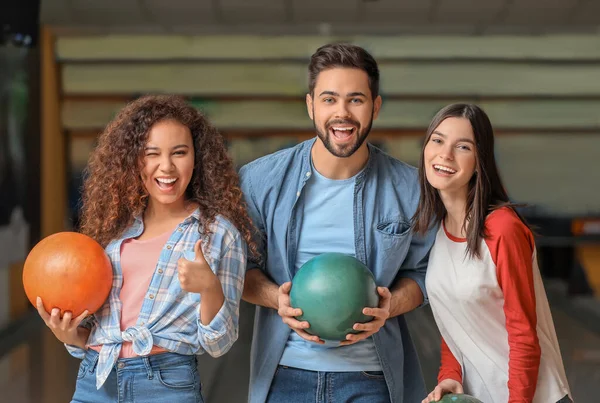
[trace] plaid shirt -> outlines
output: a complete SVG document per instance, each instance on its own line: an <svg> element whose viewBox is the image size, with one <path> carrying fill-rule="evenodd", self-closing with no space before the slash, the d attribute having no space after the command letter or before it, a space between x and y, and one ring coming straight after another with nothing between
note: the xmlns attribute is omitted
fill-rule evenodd
<svg viewBox="0 0 600 403"><path fill-rule="evenodd" d="M120 327L122 304L119 297L123 282L120 260L121 245L124 240L141 236L144 228L143 221L139 218L126 230L121 238L112 241L105 249L113 265L113 283L109 297L102 307L90 318L91 332L87 345L102 345L97 368L96 387L100 389L115 365L124 341L132 342L133 351L140 356L148 355L154 345L176 353L187 355L208 353L214 357L224 355L238 338L239 303L242 295L247 256L247 246L237 229L222 216L217 216L211 228L212 233L202 244L204 255L211 268L217 275L223 287L225 302L213 320L206 326L200 322L200 294L186 292L181 289L176 270L178 259L184 256L194 258L193 248L199 237L199 209L176 227L162 250L139 315L136 325L123 330ZM67 344L68 351L77 358L83 358L86 351Z"/></svg>

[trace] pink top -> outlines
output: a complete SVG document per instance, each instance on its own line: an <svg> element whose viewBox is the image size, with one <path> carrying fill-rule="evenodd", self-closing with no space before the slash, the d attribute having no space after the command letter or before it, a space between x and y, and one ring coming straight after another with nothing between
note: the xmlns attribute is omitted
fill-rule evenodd
<svg viewBox="0 0 600 403"><path fill-rule="evenodd" d="M163 234L153 238L145 240L128 239L123 242L121 246L121 265L123 276L123 285L120 294L120 299L122 303L122 313L120 321L121 332L125 330L129 327L136 325L141 308L159 259L160 254L172 231L168 231ZM119 357L122 358L130 358L138 356L133 352L132 342L123 342ZM166 351L154 345L151 354ZM102 346L89 346L98 352Z"/></svg>

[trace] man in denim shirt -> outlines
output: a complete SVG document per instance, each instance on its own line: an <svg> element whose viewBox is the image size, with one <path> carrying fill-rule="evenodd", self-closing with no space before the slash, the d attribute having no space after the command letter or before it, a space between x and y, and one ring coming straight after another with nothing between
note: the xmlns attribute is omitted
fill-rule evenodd
<svg viewBox="0 0 600 403"><path fill-rule="evenodd" d="M416 169L389 156L365 141L382 104L378 91L379 71L376 61L362 48L344 43L320 47L312 57L309 68L309 93L306 97L308 113L315 126L317 137L291 148L261 158L243 167L240 174L249 212L259 232L257 239L263 260L249 262L243 299L257 305L251 359L250 402L304 403L313 402L382 402L413 403L421 400L426 394L419 363L403 314L426 302L424 283L426 266L434 231L424 239L416 236L410 231L410 221L419 200L419 187ZM364 313L375 317L372 322L354 325L361 332L340 343L326 343L305 331L309 324L294 319L301 311L290 307L289 293L293 276L302 265L311 258L325 252L339 252L354 256L368 266L375 276L380 296L379 308L365 309Z"/></svg>

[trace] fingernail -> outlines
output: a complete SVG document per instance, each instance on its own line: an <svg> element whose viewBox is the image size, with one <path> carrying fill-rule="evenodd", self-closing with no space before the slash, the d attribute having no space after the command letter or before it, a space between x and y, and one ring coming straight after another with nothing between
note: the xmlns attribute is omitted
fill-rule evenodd
<svg viewBox="0 0 600 403"><path fill-rule="evenodd" d="M36 298L36 302L38 305L41 304L41 298L39 296Z"/></svg>

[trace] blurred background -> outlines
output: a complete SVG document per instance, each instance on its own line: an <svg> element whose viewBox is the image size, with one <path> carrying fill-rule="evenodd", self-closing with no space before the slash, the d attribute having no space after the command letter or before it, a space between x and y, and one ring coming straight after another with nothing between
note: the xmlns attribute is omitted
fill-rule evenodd
<svg viewBox="0 0 600 403"><path fill-rule="evenodd" d="M100 131L122 106L144 93L174 93L187 96L192 104L205 112L226 138L237 166L315 135L304 105L308 59L318 46L333 41L353 42L368 49L380 63L383 107L369 140L394 156L415 166L428 120L444 105L458 101L479 103L490 116L497 135L496 152L503 178L513 200L529 205L522 212L537 229L538 252L569 381L576 402L596 402L600 373L600 170L594 167L600 151L600 2L592 0L226 0L23 0L0 2L0 389L2 402L68 402L74 390L78 360L71 358L38 318L24 295L21 278L23 263L31 247L50 233L77 229L81 174ZM207 402L245 402L247 390L253 307L242 305L240 339L228 354L217 360L204 355L198 363ZM408 314L428 386L433 388L439 362L439 336L428 307Z"/></svg>

